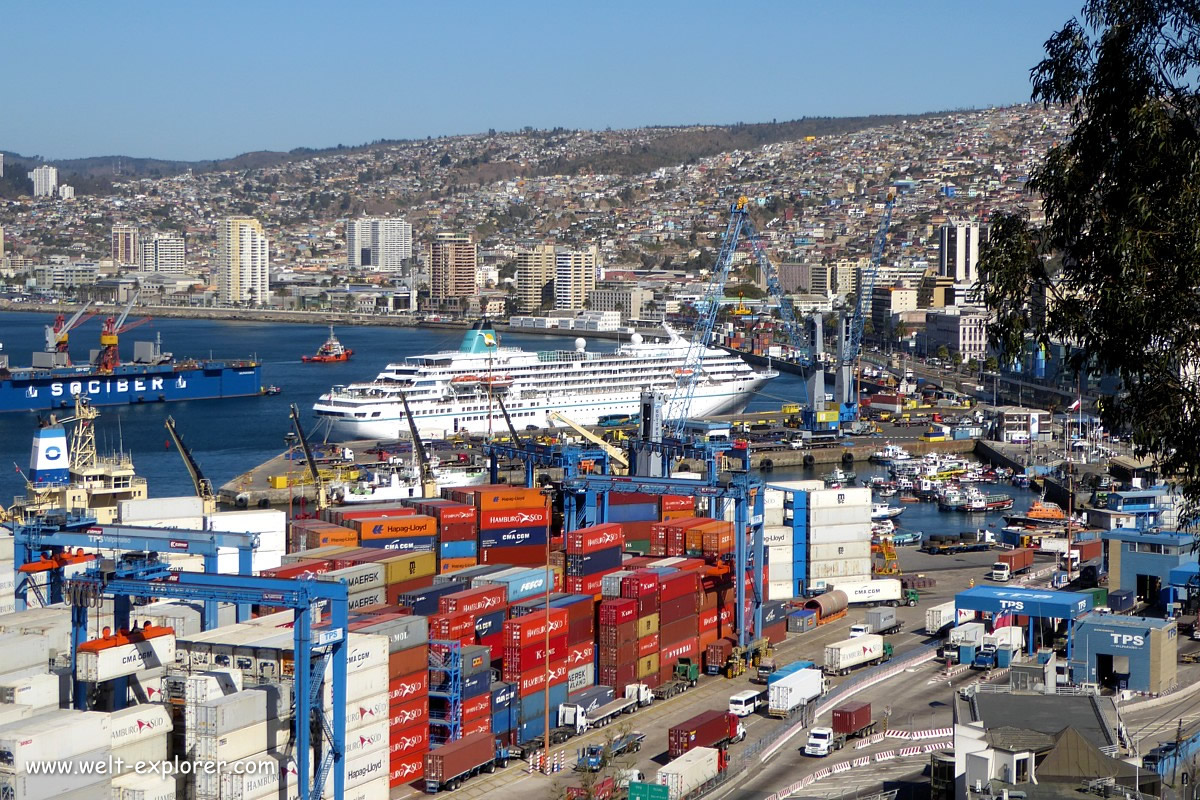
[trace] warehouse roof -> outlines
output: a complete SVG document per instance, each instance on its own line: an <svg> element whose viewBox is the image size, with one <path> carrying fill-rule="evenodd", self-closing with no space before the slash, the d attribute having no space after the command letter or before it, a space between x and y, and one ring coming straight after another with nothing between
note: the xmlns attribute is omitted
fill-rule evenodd
<svg viewBox="0 0 1200 800"><path fill-rule="evenodd" d="M1125 542L1133 542L1179 546L1190 545L1193 540L1192 535L1184 533L1159 531L1155 532L1146 532L1135 530L1118 530L1103 532L1102 537L1106 540L1113 540Z"/></svg>
<svg viewBox="0 0 1200 800"><path fill-rule="evenodd" d="M994 614L1010 611L1019 614L1045 618L1072 619L1092 609L1092 594L1058 591L987 586L977 586L958 593L955 597L956 610L977 611Z"/></svg>
<svg viewBox="0 0 1200 800"><path fill-rule="evenodd" d="M1089 626L1102 625L1115 628L1146 629L1164 629L1176 625L1176 619L1149 618L1137 616L1128 616L1091 612L1076 621L1079 626L1085 625ZM1082 634L1082 628L1077 628L1077 633Z"/></svg>
<svg viewBox="0 0 1200 800"><path fill-rule="evenodd" d="M1074 728L1088 741L1099 748L1117 744L1111 722L1098 705L1104 702L1111 706L1111 699L1089 696L1000 694L980 693L971 698L972 719L982 722L987 730L998 728L1017 728L1055 736L1066 727Z"/></svg>
<svg viewBox="0 0 1200 800"><path fill-rule="evenodd" d="M1200 580L1200 564L1196 563L1186 563L1178 566L1170 570L1168 582L1171 586L1183 587L1193 580Z"/></svg>

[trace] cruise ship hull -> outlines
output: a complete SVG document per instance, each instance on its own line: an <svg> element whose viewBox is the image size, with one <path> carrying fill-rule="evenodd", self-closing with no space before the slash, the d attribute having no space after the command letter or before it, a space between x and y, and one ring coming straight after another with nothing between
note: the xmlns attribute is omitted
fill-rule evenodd
<svg viewBox="0 0 1200 800"><path fill-rule="evenodd" d="M547 428L555 426L547 417L548 411L556 411L583 425L596 425L602 416L625 414L633 415L640 413L640 393L606 394L593 398L582 396L566 396L529 400L506 399L505 404L518 430L526 427ZM393 404L357 406L354 412L367 415L363 418L329 417L332 437L341 440L368 439L390 439L408 436L408 426L402 409ZM774 376L757 374L753 377L715 385L697 387L686 416L692 418L724 413L736 413L744 409L755 392ZM452 401L443 404L445 409L417 418L418 429L424 434L443 436L461 432L481 434L507 431L507 426L497 403L491 413L469 413L457 407L463 404Z"/></svg>
<svg viewBox="0 0 1200 800"><path fill-rule="evenodd" d="M255 396L262 392L261 367L255 362L196 362L194 366L169 365L125 365L117 368L110 374L99 374L89 368L29 369L14 370L0 379L0 412L43 411L72 407L75 394L83 394L94 406L103 406Z"/></svg>

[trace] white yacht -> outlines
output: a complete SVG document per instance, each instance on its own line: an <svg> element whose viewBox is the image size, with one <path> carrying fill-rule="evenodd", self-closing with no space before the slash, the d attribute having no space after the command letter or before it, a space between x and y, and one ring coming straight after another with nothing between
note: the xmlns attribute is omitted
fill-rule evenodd
<svg viewBox="0 0 1200 800"><path fill-rule="evenodd" d="M516 429L551 427L546 412L557 411L581 425L596 425L606 417L627 417L639 414L642 390L657 390L670 398L686 379L697 380L686 415L691 418L743 410L755 391L779 373L772 370L755 370L737 356L715 348L705 349L694 377L687 366L690 343L665 324L666 341L645 341L639 333L610 353L587 351L585 339L576 339L574 350L533 352L500 345L498 334L483 320L467 331L459 350L406 358L403 362L391 363L372 382L335 386L314 404L316 415L331 422L331 435L345 439L383 439L404 436L409 432L400 394L406 397L418 429L424 435L445 435L460 432L482 433L506 431L500 399Z"/></svg>

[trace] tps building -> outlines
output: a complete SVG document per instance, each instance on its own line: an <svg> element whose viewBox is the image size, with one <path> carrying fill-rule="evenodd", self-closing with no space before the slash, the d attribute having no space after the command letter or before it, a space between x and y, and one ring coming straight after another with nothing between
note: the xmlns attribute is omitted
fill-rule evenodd
<svg viewBox="0 0 1200 800"><path fill-rule="evenodd" d="M1073 684L1096 683L1112 688L1154 693L1162 693L1175 687L1177 682L1177 625L1174 619L1159 619L1090 613L1076 622L1074 648L1068 663Z"/></svg>

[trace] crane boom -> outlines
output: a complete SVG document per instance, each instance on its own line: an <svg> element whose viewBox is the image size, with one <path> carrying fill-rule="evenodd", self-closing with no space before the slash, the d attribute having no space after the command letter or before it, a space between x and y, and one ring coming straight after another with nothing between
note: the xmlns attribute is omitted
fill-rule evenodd
<svg viewBox="0 0 1200 800"><path fill-rule="evenodd" d="M504 403L502 398L497 395L495 399L499 405L501 411L513 441L514 447L522 447L523 443L513 423Z"/></svg>
<svg viewBox="0 0 1200 800"><path fill-rule="evenodd" d="M113 327L114 331L120 332L134 305L140 297L140 289L131 298L116 321L116 323Z"/></svg>
<svg viewBox="0 0 1200 800"><path fill-rule="evenodd" d="M418 460L423 497L432 498L437 497L437 489L436 478L423 444L416 424L405 395L404 391L399 391L410 432L413 450Z"/></svg>
<svg viewBox="0 0 1200 800"><path fill-rule="evenodd" d="M317 466L316 461L302 426L298 409L294 403L290 405L290 414L293 425L302 447L305 457L317 494L317 512L323 511L328 505L328 498L326 486Z"/></svg>
<svg viewBox="0 0 1200 800"><path fill-rule="evenodd" d="M191 452L186 446L177 430L173 417L167 415L164 425L172 442L180 454L194 486L197 497L201 499L206 513L212 513L216 508L216 499L211 481L203 475L198 463Z"/></svg>
<svg viewBox="0 0 1200 800"><path fill-rule="evenodd" d="M546 413L549 420L559 422L573 430L583 438L595 444L606 452L612 460L622 467L627 469L629 465L625 453L620 449L607 442L583 426L556 411L551 410Z"/></svg>

